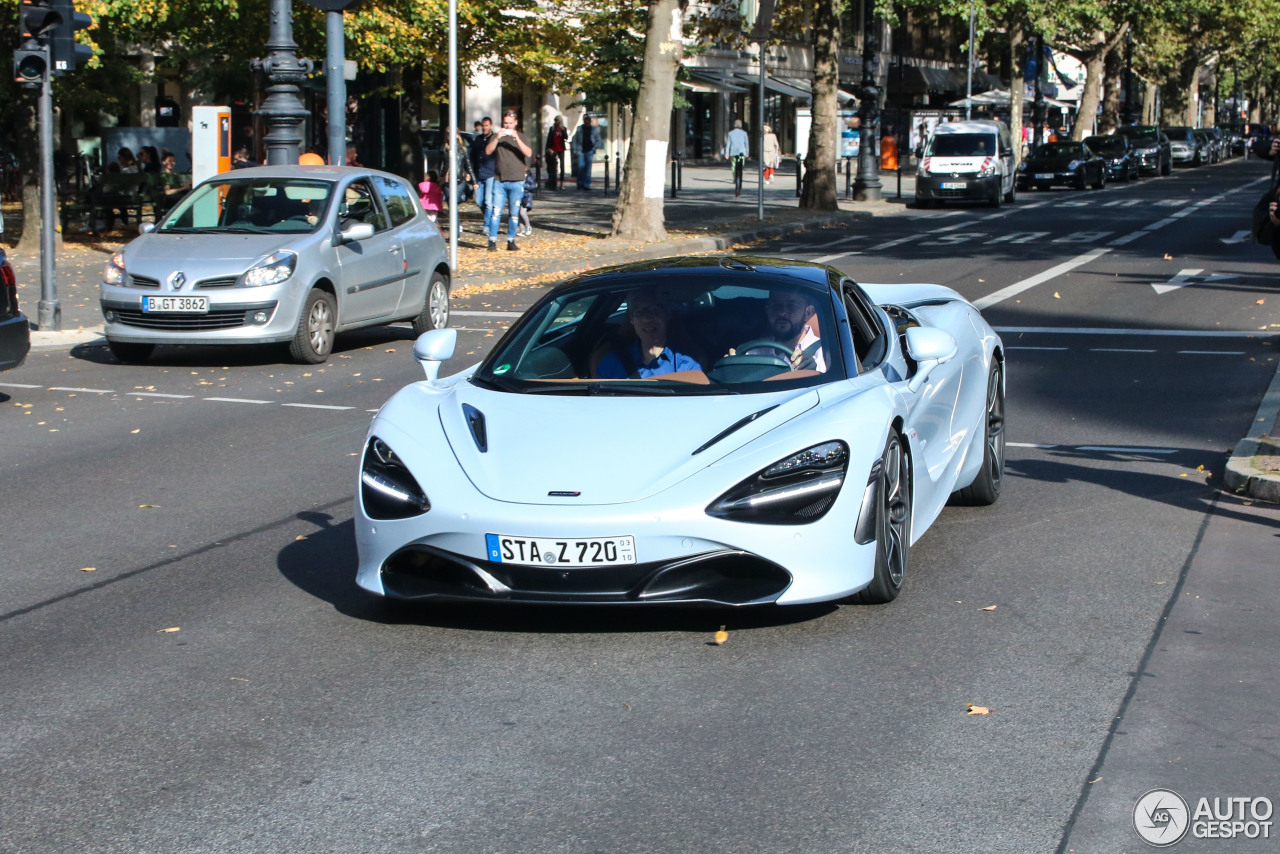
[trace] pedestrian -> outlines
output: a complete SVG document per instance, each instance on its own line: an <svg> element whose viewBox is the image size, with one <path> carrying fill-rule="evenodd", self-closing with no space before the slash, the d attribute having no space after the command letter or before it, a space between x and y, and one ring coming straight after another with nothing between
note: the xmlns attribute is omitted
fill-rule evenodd
<svg viewBox="0 0 1280 854"><path fill-rule="evenodd" d="M431 221L436 223L444 205L444 198L439 176L435 170L429 170L425 180L417 185L420 192L419 202Z"/></svg>
<svg viewBox="0 0 1280 854"><path fill-rule="evenodd" d="M532 173L527 173L524 185L524 190L519 212L520 226L519 234L530 237L533 233L529 214L533 203L533 194L537 187L536 176Z"/></svg>
<svg viewBox="0 0 1280 854"><path fill-rule="evenodd" d="M451 128L445 135L443 157L441 166L442 172L440 178L442 184L448 184L450 169L455 170L460 202L469 197L469 189L474 183L469 156L469 151L466 141L460 134Z"/></svg>
<svg viewBox="0 0 1280 854"><path fill-rule="evenodd" d="M526 138L517 130L518 118L514 111L506 111L502 119L503 128L493 135L485 148L486 152L495 156L495 184L490 203L490 226L488 249L494 252L497 248L497 235L504 201L508 212L508 233L507 250L516 252L519 248L516 242L520 205L524 192L524 183L528 173L528 160L534 154Z"/></svg>
<svg viewBox="0 0 1280 854"><path fill-rule="evenodd" d="M118 150L117 159L121 173L128 174L136 174L141 172L137 161L131 149L127 147L122 147Z"/></svg>
<svg viewBox="0 0 1280 854"><path fill-rule="evenodd" d="M780 164L780 145L777 137L770 125L766 124L762 126L764 131L763 150L764 179L766 184L771 183L776 170Z"/></svg>
<svg viewBox="0 0 1280 854"><path fill-rule="evenodd" d="M141 173L159 173L161 169L160 155L155 146L142 146L139 150L138 162Z"/></svg>
<svg viewBox="0 0 1280 854"><path fill-rule="evenodd" d="M479 135L482 131L482 120L476 120L473 125L473 135Z"/></svg>
<svg viewBox="0 0 1280 854"><path fill-rule="evenodd" d="M361 167L362 165L359 161L357 149L354 143L348 143L346 147L345 164L350 167Z"/></svg>
<svg viewBox="0 0 1280 854"><path fill-rule="evenodd" d="M232 169L249 168L259 166L260 164L250 159L248 146L241 145L233 154L232 163Z"/></svg>
<svg viewBox="0 0 1280 854"><path fill-rule="evenodd" d="M548 134L545 152L548 170L547 188L558 191L564 168L564 158L568 136L568 132L564 122L563 116L558 115L555 119L553 125Z"/></svg>
<svg viewBox="0 0 1280 854"><path fill-rule="evenodd" d="M594 160L594 152L601 147L601 140L599 130L595 126L593 117L586 116L573 137L576 149L575 158L575 164L577 172L577 186L580 191L589 191L591 187L592 171Z"/></svg>
<svg viewBox="0 0 1280 854"><path fill-rule="evenodd" d="M481 233L488 235L490 231L489 201L494 191L495 175L495 157L486 151L486 147L493 137L492 119L486 115L480 122L480 131L472 141L469 150L469 155L473 179L475 186L475 200L482 216Z"/></svg>
<svg viewBox="0 0 1280 854"><path fill-rule="evenodd" d="M742 191L743 175L746 158L749 152L749 138L743 127L742 119L734 119L734 128L728 132L721 154L729 158L734 182L735 196L740 196Z"/></svg>

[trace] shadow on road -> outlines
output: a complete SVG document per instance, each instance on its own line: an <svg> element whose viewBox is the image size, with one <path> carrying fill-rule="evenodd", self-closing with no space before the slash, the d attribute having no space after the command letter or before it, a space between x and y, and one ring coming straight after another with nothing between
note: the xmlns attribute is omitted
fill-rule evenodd
<svg viewBox="0 0 1280 854"><path fill-rule="evenodd" d="M301 512L296 517L317 526L316 532L286 545L277 556L277 567L284 577L305 592L334 606L337 611L360 620L386 624L431 626L471 631L535 633L620 633L675 632L710 633L730 622L735 630L778 626L808 621L838 610L835 604L790 607L764 606L743 609L707 608L589 606L533 606L509 604L419 603L380 599L358 588L354 581L357 559L352 520L336 521L326 513Z"/></svg>

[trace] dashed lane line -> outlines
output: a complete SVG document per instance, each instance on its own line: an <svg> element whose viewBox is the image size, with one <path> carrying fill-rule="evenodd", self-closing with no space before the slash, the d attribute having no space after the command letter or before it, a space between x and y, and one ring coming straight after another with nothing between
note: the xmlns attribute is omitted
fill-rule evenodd
<svg viewBox="0 0 1280 854"><path fill-rule="evenodd" d="M152 392L127 392L128 396L160 398L169 399L189 399L195 396L193 395L160 393Z"/></svg>
<svg viewBox="0 0 1280 854"><path fill-rule="evenodd" d="M1001 334L1045 334L1118 336L1116 335L1222 338L1250 338L1267 339L1280 336L1280 332L1237 330L1152 329L1093 327L1031 327L996 326L994 330Z"/></svg>
<svg viewBox="0 0 1280 854"><path fill-rule="evenodd" d="M201 399L206 401L261 405L273 403L274 402L269 400L251 399L230 398L216 397L206 397Z"/></svg>
<svg viewBox="0 0 1280 854"><path fill-rule="evenodd" d="M50 390L57 391L63 391L79 393L108 394L115 394L115 390L109 390L85 388L65 387L51 387Z"/></svg>
<svg viewBox="0 0 1280 854"><path fill-rule="evenodd" d="M981 310L992 306L1083 265L1095 260L1111 250L1105 247L1095 249L1027 278L973 301L974 305Z"/></svg>
<svg viewBox="0 0 1280 854"><path fill-rule="evenodd" d="M329 405L298 403L282 403L281 406L288 407L328 410L342 411L355 409L355 407L349 406Z"/></svg>
<svg viewBox="0 0 1280 854"><path fill-rule="evenodd" d="M508 318L520 318L525 312L488 311L468 310L453 310L449 313L453 316L466 317L485 317Z"/></svg>
<svg viewBox="0 0 1280 854"><path fill-rule="evenodd" d="M1088 348L1089 352L1127 353L1154 353L1159 352L1155 349L1123 348Z"/></svg>
<svg viewBox="0 0 1280 854"><path fill-rule="evenodd" d="M1051 443L1034 443L1006 442L1007 446L1012 447L1046 450L1056 449L1083 452L1113 453L1120 454L1150 454L1169 455L1178 453L1181 449L1132 446L1079 445L1063 445Z"/></svg>

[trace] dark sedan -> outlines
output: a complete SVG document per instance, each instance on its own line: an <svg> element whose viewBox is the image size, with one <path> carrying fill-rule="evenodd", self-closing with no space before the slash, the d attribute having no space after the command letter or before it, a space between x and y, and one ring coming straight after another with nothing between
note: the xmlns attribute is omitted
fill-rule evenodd
<svg viewBox="0 0 1280 854"><path fill-rule="evenodd" d="M1126 136L1117 135L1087 137L1084 141L1087 146L1105 160L1109 179L1127 182L1140 177L1140 167L1137 151Z"/></svg>
<svg viewBox="0 0 1280 854"><path fill-rule="evenodd" d="M22 364L30 348L30 333L28 319L19 311L17 292L17 285L15 273L3 250L0 250L0 371L15 368Z"/></svg>
<svg viewBox="0 0 1280 854"><path fill-rule="evenodd" d="M1030 157L1019 166L1019 181L1021 187L1031 189L1047 189L1055 184L1064 185L1083 190L1087 185L1099 190L1105 186L1107 175L1106 161L1083 142L1075 141L1048 142L1037 148Z"/></svg>

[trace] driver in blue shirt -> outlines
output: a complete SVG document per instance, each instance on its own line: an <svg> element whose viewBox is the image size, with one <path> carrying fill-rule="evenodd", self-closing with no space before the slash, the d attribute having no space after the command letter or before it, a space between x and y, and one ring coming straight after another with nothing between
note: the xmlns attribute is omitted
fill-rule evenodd
<svg viewBox="0 0 1280 854"><path fill-rule="evenodd" d="M637 339L626 347L608 353L601 359L595 376L602 379L647 378L684 371L701 371L701 365L689 356L675 352L667 344L670 310L649 290L637 290L627 295L627 319L635 333Z"/></svg>

